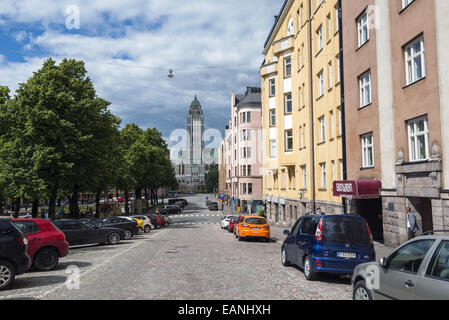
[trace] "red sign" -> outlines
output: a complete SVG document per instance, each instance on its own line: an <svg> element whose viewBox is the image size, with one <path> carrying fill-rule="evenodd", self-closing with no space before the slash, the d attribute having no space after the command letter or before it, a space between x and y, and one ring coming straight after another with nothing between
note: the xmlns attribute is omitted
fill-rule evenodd
<svg viewBox="0 0 449 320"><path fill-rule="evenodd" d="M380 198L380 190L382 187L381 181L377 180L358 180L356 181L335 181L333 188L333 193L335 197L342 197L358 199L373 199Z"/></svg>

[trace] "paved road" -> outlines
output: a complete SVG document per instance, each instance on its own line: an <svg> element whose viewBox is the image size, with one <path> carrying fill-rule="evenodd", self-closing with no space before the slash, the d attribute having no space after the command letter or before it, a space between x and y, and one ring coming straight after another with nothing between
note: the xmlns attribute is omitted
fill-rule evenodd
<svg viewBox="0 0 449 320"><path fill-rule="evenodd" d="M131 299L151 300L156 299L224 299L228 300L265 299L283 300L324 299L351 299L350 279L333 276L324 277L316 282L307 282L299 269L282 267L280 260L280 250L283 236L273 232L271 243L255 241L239 242L229 233L220 228L220 213L208 211L205 205L205 196L193 196L186 199L192 203L182 214L172 217L173 225L168 228L153 231L149 234L136 237L131 241L124 242L118 246L97 246L71 249L70 255L62 259L58 269L49 273L31 272L18 277L12 290L0 293L0 299L65 299L69 300L92 299L122 300ZM67 274L65 269L70 266L78 266L80 273L79 289L69 290L66 285Z"/></svg>

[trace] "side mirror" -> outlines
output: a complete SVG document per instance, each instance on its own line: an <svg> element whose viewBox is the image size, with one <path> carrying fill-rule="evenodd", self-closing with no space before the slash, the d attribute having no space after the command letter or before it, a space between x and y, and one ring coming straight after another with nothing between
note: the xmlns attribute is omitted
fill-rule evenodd
<svg viewBox="0 0 449 320"><path fill-rule="evenodd" d="M290 234L290 231L288 230L284 230L283 234L287 236L291 235Z"/></svg>
<svg viewBox="0 0 449 320"><path fill-rule="evenodd" d="M381 267L385 269L388 268L388 262L387 258L381 258L380 261L380 263L379 263Z"/></svg>

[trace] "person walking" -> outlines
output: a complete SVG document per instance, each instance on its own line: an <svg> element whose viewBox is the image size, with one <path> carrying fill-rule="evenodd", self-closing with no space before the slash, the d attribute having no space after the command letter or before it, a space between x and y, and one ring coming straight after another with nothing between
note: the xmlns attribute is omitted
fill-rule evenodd
<svg viewBox="0 0 449 320"><path fill-rule="evenodd" d="M417 219L415 215L411 210L409 207L406 208L407 220L408 236L409 240L415 238L416 234L420 229Z"/></svg>

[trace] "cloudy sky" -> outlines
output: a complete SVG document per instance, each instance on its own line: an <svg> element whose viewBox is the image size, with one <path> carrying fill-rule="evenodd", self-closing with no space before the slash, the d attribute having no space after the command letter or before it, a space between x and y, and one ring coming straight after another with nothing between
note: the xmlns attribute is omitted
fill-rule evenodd
<svg viewBox="0 0 449 320"><path fill-rule="evenodd" d="M284 0L163 0L20 0L0 0L0 85L6 85L15 92L18 83L26 81L42 64L45 59L52 57L58 61L65 57L84 60L99 95L112 103L111 110L121 118L124 124L134 122L144 128L157 127L167 138L176 128L185 128L188 108L196 93L205 111L206 128L216 128L223 132L229 116L231 92L244 93L246 86L260 86L259 68L263 60L261 53L265 41ZM169 69L174 69L175 78L170 80L167 76Z"/></svg>

